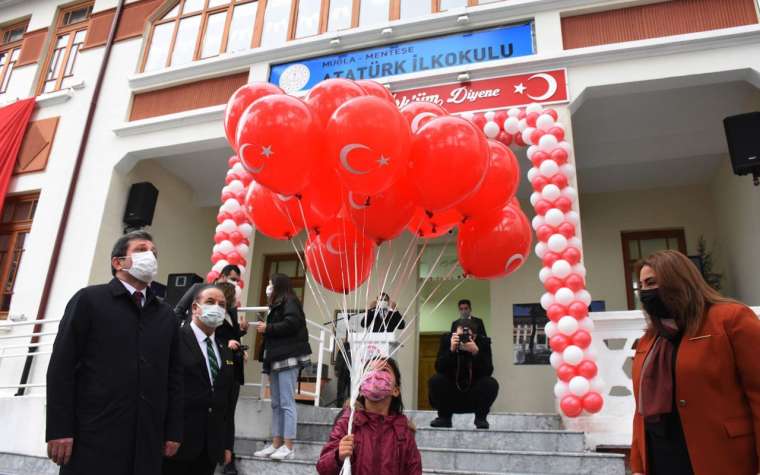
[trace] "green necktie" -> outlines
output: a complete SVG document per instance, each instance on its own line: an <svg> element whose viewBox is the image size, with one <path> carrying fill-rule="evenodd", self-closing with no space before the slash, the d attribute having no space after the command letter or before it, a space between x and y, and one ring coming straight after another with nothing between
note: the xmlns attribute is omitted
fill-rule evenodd
<svg viewBox="0 0 760 475"><path fill-rule="evenodd" d="M219 372L219 363L217 360L212 341L209 336L205 340L207 347L207 356L211 373L211 381L212 386Z"/></svg>

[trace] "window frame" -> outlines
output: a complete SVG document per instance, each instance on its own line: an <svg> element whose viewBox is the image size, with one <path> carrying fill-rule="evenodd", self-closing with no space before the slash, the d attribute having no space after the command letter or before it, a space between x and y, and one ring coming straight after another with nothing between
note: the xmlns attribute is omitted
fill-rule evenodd
<svg viewBox="0 0 760 475"><path fill-rule="evenodd" d="M6 63L0 66L0 95L5 93L11 76L13 72L13 66L17 60L13 61L13 55L18 49L19 55L23 41L23 33L22 38L14 41L10 41L6 43L0 43L0 53L8 53L8 59ZM6 33L18 29L22 29L25 33L28 27L29 19L9 23L4 27L0 28L0 41L3 41ZM3 88L3 84L7 85Z"/></svg>
<svg viewBox="0 0 760 475"><path fill-rule="evenodd" d="M685 233L684 228L669 228L665 229L632 231L620 231L623 256L624 278L628 309L633 311L636 308L635 291L631 284L630 279L634 269L635 264L638 260L631 259L629 243L633 241L638 241L656 239L675 239L678 244L678 251L686 255L687 251Z"/></svg>
<svg viewBox="0 0 760 475"><path fill-rule="evenodd" d="M81 44L83 45L86 40L86 35L92 15L92 11L94 4L94 0L91 0L62 8L58 12L55 24L55 29L49 43L46 57L43 68L41 68L39 80L37 86L37 94L49 93L61 90L64 79L75 76L73 71L77 57L72 65L72 73L67 76L65 70L71 54L76 36L80 32L85 31L85 37ZM55 80L55 84L52 90L45 92L45 85L53 80L47 80L50 69L52 59L57 48L56 46L60 38L68 36L67 41L62 53L62 60L56 64ZM84 8L88 9L87 18L68 25L64 24L65 15ZM78 57L79 50L76 51Z"/></svg>
<svg viewBox="0 0 760 475"><path fill-rule="evenodd" d="M8 283L9 278L8 274L11 265L14 259L13 256L18 238L19 234L30 234L35 214L39 204L40 192L33 192L16 195L6 196L3 207L0 211L0 235L10 235L9 241L6 254L0 261L0 306L6 294L5 289ZM8 223L1 223L2 217L6 208L10 204L17 205L26 202L32 202L32 209L30 219L14 221L12 217ZM14 294L16 279L23 260L24 250L22 246L16 267L13 277L13 286L9 292L11 299ZM10 308L9 302L9 310L0 310L0 320L5 320L8 316Z"/></svg>

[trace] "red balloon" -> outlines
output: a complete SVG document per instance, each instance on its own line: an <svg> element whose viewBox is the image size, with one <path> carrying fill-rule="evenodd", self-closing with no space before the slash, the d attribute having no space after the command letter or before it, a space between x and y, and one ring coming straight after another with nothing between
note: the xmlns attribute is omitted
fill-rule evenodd
<svg viewBox="0 0 760 475"><path fill-rule="evenodd" d="M329 166L337 169L341 180L349 190L369 194L379 193L389 188L406 170L409 158L411 138L407 122L393 104L373 96L364 96L349 100L335 111L328 123L326 130L326 140L328 147L328 160Z"/></svg>
<svg viewBox="0 0 760 475"><path fill-rule="evenodd" d="M536 121L540 114L537 112L530 112L532 113L527 113L525 118L526 118L527 125L530 127L536 127Z"/></svg>
<svg viewBox="0 0 760 475"><path fill-rule="evenodd" d="M536 176L531 182L534 191L541 192L545 186L549 184L549 180L546 178L542 176Z"/></svg>
<svg viewBox="0 0 760 475"><path fill-rule="evenodd" d="M242 264L243 259L237 251L233 251L228 254L227 253L226 259L230 264L237 265Z"/></svg>
<svg viewBox="0 0 760 475"><path fill-rule="evenodd" d="M318 167L313 170L309 187L301 193L301 203L305 220L305 225L311 230L318 231L328 222L338 215L342 205L341 194L341 187L335 170L325 167Z"/></svg>
<svg viewBox="0 0 760 475"><path fill-rule="evenodd" d="M504 145L494 140L488 140L490 152L490 162L484 179L479 189L473 194L457 205L457 209L465 218L475 216L496 209L502 208L516 194L520 181L520 171L517 159L513 152Z"/></svg>
<svg viewBox="0 0 760 475"><path fill-rule="evenodd" d="M447 233L463 220L461 214L453 208L445 211L433 212L426 211L421 208L416 208L407 226L409 232L423 238L432 238L441 236Z"/></svg>
<svg viewBox="0 0 760 475"><path fill-rule="evenodd" d="M589 392L584 396L582 401L583 409L590 413L596 413L600 411L603 407L604 401L602 397L599 393L593 392Z"/></svg>
<svg viewBox="0 0 760 475"><path fill-rule="evenodd" d="M559 304L552 304L547 311L547 315L550 320L556 323L559 319L567 314L567 308Z"/></svg>
<svg viewBox="0 0 760 475"><path fill-rule="evenodd" d="M211 258L211 262L214 264L215 264L219 261L225 259L225 257L222 253L218 252L216 252L212 254Z"/></svg>
<svg viewBox="0 0 760 475"><path fill-rule="evenodd" d="M569 288L574 292L577 292L583 289L585 284L584 279L580 275L576 274L572 274L565 279L565 285Z"/></svg>
<svg viewBox="0 0 760 475"><path fill-rule="evenodd" d="M542 199L541 199L536 202L534 208L537 214L542 216L546 214L547 211L553 207L551 203L549 201Z"/></svg>
<svg viewBox="0 0 760 475"><path fill-rule="evenodd" d="M379 244L385 241L393 239L402 233L409 223L417 209L415 204L410 186L406 179L401 179L388 190L374 195L369 195L348 191L344 195L344 208L359 231ZM461 217L456 216L455 224Z"/></svg>
<svg viewBox="0 0 760 475"><path fill-rule="evenodd" d="M542 261L543 261L543 265L546 267L552 267L555 262L560 259L560 255L551 251L549 251L545 253L545 254Z"/></svg>
<svg viewBox="0 0 760 475"><path fill-rule="evenodd" d="M576 368L568 364L561 364L556 372L558 379L564 382L568 382L574 377L578 375Z"/></svg>
<svg viewBox="0 0 760 475"><path fill-rule="evenodd" d="M568 197L561 196L554 201L554 206L559 209L565 213L569 212L572 208L572 202Z"/></svg>
<svg viewBox="0 0 760 475"><path fill-rule="evenodd" d="M581 251L576 248L572 247L568 247L562 254L562 259L566 260L572 265L579 264L581 257Z"/></svg>
<svg viewBox="0 0 760 475"><path fill-rule="evenodd" d="M514 139L515 143L516 144L521 147L525 147L526 145L522 137L522 134L518 132L518 133L514 135Z"/></svg>
<svg viewBox="0 0 760 475"><path fill-rule="evenodd" d="M574 236L575 236L575 225L574 227L571 223L565 222L564 222L557 228L559 233L569 239L570 238Z"/></svg>
<svg viewBox="0 0 760 475"><path fill-rule="evenodd" d="M548 225L541 225L536 231L536 235L539 241L543 241L546 242L555 232L554 228ZM545 213L537 213L540 214L546 214Z"/></svg>
<svg viewBox="0 0 760 475"><path fill-rule="evenodd" d="M583 330L578 330L572 337L572 343L576 346L580 347L582 350L590 346L591 340L591 335L587 331Z"/></svg>
<svg viewBox="0 0 760 475"><path fill-rule="evenodd" d="M508 115L507 111L505 110L499 110L501 111L496 111L493 120L501 127L503 127L503 122L507 119Z"/></svg>
<svg viewBox="0 0 760 475"><path fill-rule="evenodd" d="M540 129L535 129L530 135L530 139L533 144L538 144L541 137L547 133Z"/></svg>
<svg viewBox="0 0 760 475"><path fill-rule="evenodd" d="M240 121L237 134L241 161L257 182L275 192L288 195L302 191L308 183L315 156L319 156L321 141L321 127L308 106L302 100L286 95L270 95L257 100L246 109Z"/></svg>
<svg viewBox="0 0 760 475"><path fill-rule="evenodd" d="M208 274L207 272L206 281L208 283L213 283L220 275L220 273L212 270Z"/></svg>
<svg viewBox="0 0 760 475"><path fill-rule="evenodd" d="M323 80L310 90L306 96L305 101L311 108L314 113L318 118L323 126L325 126L336 109L350 99L366 95L365 90L353 81L340 78Z"/></svg>
<svg viewBox="0 0 760 475"><path fill-rule="evenodd" d="M560 334L550 337L549 344L551 349L556 352L561 352L570 345L570 340L567 336Z"/></svg>
<svg viewBox="0 0 760 475"><path fill-rule="evenodd" d="M564 286L562 280L556 277L549 277L544 283L544 288L549 292L553 294L558 290Z"/></svg>
<svg viewBox="0 0 760 475"><path fill-rule="evenodd" d="M232 168L235 164L240 162L240 158L235 155L233 155L228 158L228 168ZM234 131L233 134L234 136Z"/></svg>
<svg viewBox="0 0 760 475"><path fill-rule="evenodd" d="M229 219L233 219L232 215L230 213L226 212L219 212L217 216L217 223L220 224L224 222L225 220Z"/></svg>
<svg viewBox="0 0 760 475"><path fill-rule="evenodd" d="M366 281L369 276L374 262L376 246L373 241L361 235L349 219L338 217L325 224L319 234L312 234L309 238L305 247L305 255L307 268L317 282L327 289L340 293L348 293Z"/></svg>
<svg viewBox="0 0 760 475"><path fill-rule="evenodd" d="M570 304L568 308L569 314L577 319L580 319L588 315L588 307L582 302L577 301Z"/></svg>
<svg viewBox="0 0 760 475"><path fill-rule="evenodd" d="M553 109L546 109L542 112L548 114L553 117L553 118L556 122L558 119L558 113Z"/></svg>
<svg viewBox="0 0 760 475"><path fill-rule="evenodd" d="M549 158L548 154L542 151L537 151L532 155L531 159L530 159L533 164L535 167L539 167L540 165L544 161Z"/></svg>
<svg viewBox="0 0 760 475"><path fill-rule="evenodd" d="M267 95L278 94L285 94L280 88L268 82L256 82L248 84L242 86L234 92L228 101L225 112L224 121L224 128L229 143L235 152L238 149L237 134L238 123L246 108L256 100ZM230 167L234 164L231 158L228 162Z"/></svg>
<svg viewBox="0 0 760 475"><path fill-rule="evenodd" d="M486 119L484 114L482 113L477 113L472 116L471 122L479 129L482 130L486 123L487 123L487 119Z"/></svg>
<svg viewBox="0 0 760 475"><path fill-rule="evenodd" d="M562 399L560 403L560 407L562 411L566 416L571 417L576 417L582 413L583 407L581 399L576 396L572 395L567 395Z"/></svg>
<svg viewBox="0 0 760 475"><path fill-rule="evenodd" d="M375 81L369 80L356 80L355 83L361 87L366 93L368 95L374 96L391 102L395 107L396 103L394 96L386 87L379 83Z"/></svg>
<svg viewBox="0 0 760 475"><path fill-rule="evenodd" d="M412 101L399 110L409 124L411 133L413 134L433 118L448 115L446 110L436 104L430 102L416 101Z"/></svg>
<svg viewBox="0 0 760 475"><path fill-rule="evenodd" d="M449 208L458 204L475 192L484 180L489 164L489 145L484 133L467 120L453 116L434 118L415 133L412 143L412 153L409 165L410 177L418 190L421 204L427 211L436 211Z"/></svg>
<svg viewBox="0 0 760 475"><path fill-rule="evenodd" d="M590 380L596 376L598 372L598 368L596 364L592 361L588 360L583 360L577 367L577 371L578 375L582 376L585 378Z"/></svg>
<svg viewBox="0 0 760 475"><path fill-rule="evenodd" d="M520 210L507 205L501 212L489 215L470 219L461 224L457 240L459 262L465 274L479 278L494 278L506 276L517 270L526 260L530 251L532 234L528 220L524 213Z"/></svg>
<svg viewBox="0 0 760 475"><path fill-rule="evenodd" d="M568 181L567 177L563 174L562 173L558 173L556 174L550 178L550 182L555 185L559 188L562 189L568 186Z"/></svg>
<svg viewBox="0 0 760 475"><path fill-rule="evenodd" d="M222 241L227 240L229 239L228 234L225 232L221 231L214 234L214 242L217 244L221 243Z"/></svg>
<svg viewBox="0 0 760 475"><path fill-rule="evenodd" d="M555 148L551 153L551 159L555 161L558 165L562 165L566 163L568 159L568 155L566 150L562 148Z"/></svg>
<svg viewBox="0 0 760 475"><path fill-rule="evenodd" d="M238 231L234 231L230 233L229 232L229 237L228 239L236 246L242 243L245 238L243 234Z"/></svg>
<svg viewBox="0 0 760 475"><path fill-rule="evenodd" d="M554 135L557 139L557 141L562 141L565 136L565 130L559 127L553 127L548 130L548 134Z"/></svg>
<svg viewBox="0 0 760 475"><path fill-rule="evenodd" d="M506 146L510 146L511 145L513 141L513 137L509 134L504 131L500 131L496 138L496 140L497 140Z"/></svg>
<svg viewBox="0 0 760 475"><path fill-rule="evenodd" d="M261 185L254 182L249 188L244 207L244 209L250 220L255 226L256 230L269 237L281 240L289 239L298 234L302 228L301 224L293 221L277 207L274 201L276 198L272 192Z"/></svg>

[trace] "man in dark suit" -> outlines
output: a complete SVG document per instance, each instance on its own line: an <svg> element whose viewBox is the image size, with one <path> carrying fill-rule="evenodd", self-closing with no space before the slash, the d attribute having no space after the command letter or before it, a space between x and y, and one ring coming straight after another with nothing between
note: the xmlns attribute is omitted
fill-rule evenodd
<svg viewBox="0 0 760 475"><path fill-rule="evenodd" d="M451 328L451 332L454 333L456 329L456 326L460 319L471 320L471 327L478 328L477 333L485 337L487 337L486 329L483 320L471 314L472 308L471 301L467 299L462 299L458 301L459 319L452 322Z"/></svg>
<svg viewBox="0 0 760 475"><path fill-rule="evenodd" d="M47 373L47 420L46 437L49 457L61 467L60 474L159 475L163 457L175 454L182 440L182 371L179 359L179 331L170 307L156 297L148 287L157 272L157 250L149 233L135 231L122 236L115 244L111 254L111 269L114 277L108 284L88 286L76 293L68 303L55 340Z"/></svg>
<svg viewBox="0 0 760 475"><path fill-rule="evenodd" d="M235 385L233 356L231 350L222 343L214 331L224 322L226 301L223 291L215 285L205 285L200 288L191 307L192 322L180 328L181 344L181 360L184 376L184 437L182 445L174 457L164 459L163 475L213 475L217 463L231 463L234 439L233 414L233 389Z"/></svg>
<svg viewBox="0 0 760 475"><path fill-rule="evenodd" d="M392 332L397 329L405 329L405 322L401 313L397 311L395 302L391 302L388 294L384 292L379 295L378 300L372 303L365 316L361 321L362 327L369 328L371 332Z"/></svg>

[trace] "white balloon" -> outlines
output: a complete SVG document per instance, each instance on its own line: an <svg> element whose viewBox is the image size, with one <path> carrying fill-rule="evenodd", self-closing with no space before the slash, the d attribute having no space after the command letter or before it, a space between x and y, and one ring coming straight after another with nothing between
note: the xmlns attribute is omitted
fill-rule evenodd
<svg viewBox="0 0 760 475"><path fill-rule="evenodd" d="M537 152L539 151L538 146L534 145L529 145L526 152L527 157L529 160L532 159L533 155Z"/></svg>
<svg viewBox="0 0 760 475"><path fill-rule="evenodd" d="M497 123L492 121L489 121L484 125L483 130L486 136L490 138L494 138L499 134L500 130L500 129Z"/></svg>
<svg viewBox="0 0 760 475"><path fill-rule="evenodd" d="M547 267L542 267L542 268L539 273L539 279L541 283L543 283L549 278L553 276L551 269Z"/></svg>
<svg viewBox="0 0 760 475"><path fill-rule="evenodd" d="M543 196L539 193L534 191L535 192L531 193L530 200L531 205L534 206L542 197Z"/></svg>
<svg viewBox="0 0 760 475"><path fill-rule="evenodd" d="M568 241L563 234L552 234L547 241L548 249L556 253L561 253L566 249L568 245Z"/></svg>
<svg viewBox="0 0 760 475"><path fill-rule="evenodd" d="M563 364L564 364L564 360L562 358L562 354L558 352L552 352L550 356L550 363L552 367L556 369ZM560 382L564 384L566 384L565 382L559 381Z"/></svg>
<svg viewBox="0 0 760 475"><path fill-rule="evenodd" d="M590 333L594 331L595 326L593 320L589 317L585 317L578 322L579 326L579 329L581 329L586 331Z"/></svg>
<svg viewBox="0 0 760 475"><path fill-rule="evenodd" d="M229 189L232 193L236 194L244 190L245 189L245 185L239 180L232 180L229 185L227 185Z"/></svg>
<svg viewBox="0 0 760 475"><path fill-rule="evenodd" d="M253 233L253 226L247 223L244 223L240 225L239 226L238 230L247 238L251 237Z"/></svg>
<svg viewBox="0 0 760 475"><path fill-rule="evenodd" d="M231 219L225 219L221 225L221 230L227 233L231 233L237 229L237 225L235 221Z"/></svg>
<svg viewBox="0 0 760 475"><path fill-rule="evenodd" d="M543 258L548 250L547 247L546 243L542 242L538 242L535 247L535 253L539 259L543 259Z"/></svg>
<svg viewBox="0 0 760 475"><path fill-rule="evenodd" d="M569 345L563 352L563 358L566 363L572 365L578 365L583 359L584 354L580 347L573 345Z"/></svg>
<svg viewBox="0 0 760 475"><path fill-rule="evenodd" d="M536 121L536 127L546 132L553 127L555 122L554 118L550 115L544 113L539 116Z"/></svg>
<svg viewBox="0 0 760 475"><path fill-rule="evenodd" d="M219 251L223 254L228 254L235 250L235 246L234 245L231 241L227 240L224 240L219 243Z"/></svg>
<svg viewBox="0 0 760 475"><path fill-rule="evenodd" d="M555 294L555 301L561 305L567 306L571 304L575 298L575 295L571 289L564 287L557 290Z"/></svg>
<svg viewBox="0 0 760 475"><path fill-rule="evenodd" d="M241 256L245 258L248 254L250 249L248 245L247 245L243 243L237 245L235 249L238 253Z"/></svg>
<svg viewBox="0 0 760 475"><path fill-rule="evenodd" d="M571 210L564 216L570 224L577 227L580 223L580 218L578 212Z"/></svg>
<svg viewBox="0 0 760 475"><path fill-rule="evenodd" d="M566 197L568 199L573 203L575 203L578 197L578 194L576 189L571 186L568 186L562 189L562 196Z"/></svg>
<svg viewBox="0 0 760 475"><path fill-rule="evenodd" d="M556 399L560 400L569 394L570 394L568 383L561 381L557 381L554 386L554 392Z"/></svg>
<svg viewBox="0 0 760 475"><path fill-rule="evenodd" d="M526 113L539 112L540 112L544 109L543 108L540 104L536 103L530 103L526 108Z"/></svg>
<svg viewBox="0 0 760 475"><path fill-rule="evenodd" d="M548 178L552 177L560 171L559 167L554 160L549 159L543 161L540 165L539 169L542 175Z"/></svg>
<svg viewBox="0 0 760 475"><path fill-rule="evenodd" d="M241 208L241 204L235 199L231 198L227 200L226 200L223 206L227 206L229 212L233 212L233 213Z"/></svg>
<svg viewBox="0 0 760 475"><path fill-rule="evenodd" d="M506 132L512 135L516 134L520 131L519 118L510 116L504 122L503 127Z"/></svg>
<svg viewBox="0 0 760 475"><path fill-rule="evenodd" d="M566 163L560 166L560 172L567 177L568 181L570 181L575 178L576 172L574 165Z"/></svg>
<svg viewBox="0 0 760 475"><path fill-rule="evenodd" d="M532 182L535 177L539 174L539 170L537 168L533 167L529 169L527 173L527 177L529 182Z"/></svg>
<svg viewBox="0 0 760 475"><path fill-rule="evenodd" d="M579 326L578 320L571 316L563 316L557 323L557 328L559 332L567 336L571 336L578 330ZM558 297L559 292L555 295L558 303L562 304Z"/></svg>
<svg viewBox="0 0 760 475"><path fill-rule="evenodd" d="M560 142L559 141L558 146L562 148L567 152L568 156L568 157L572 156L573 150L572 146L568 141L564 140Z"/></svg>
<svg viewBox="0 0 760 475"><path fill-rule="evenodd" d="M569 276L572 270L571 266L568 261L564 260L565 259L560 259L555 262L552 266L552 271L553 275L561 279L565 279L568 275Z"/></svg>
<svg viewBox="0 0 760 475"><path fill-rule="evenodd" d="M215 227L215 234L222 232L222 226L223 225L219 224Z"/></svg>
<svg viewBox="0 0 760 475"><path fill-rule="evenodd" d="M564 213L560 210L556 208L552 208L547 211L545 215L546 223L551 226L556 227L560 225L565 219Z"/></svg>
<svg viewBox="0 0 760 475"><path fill-rule="evenodd" d="M471 120L470 121L474 118L475 114L471 112L465 112L461 114L461 117L467 120Z"/></svg>
<svg viewBox="0 0 760 475"><path fill-rule="evenodd" d="M587 290L583 289L575 293L575 298L578 300L582 301L585 305L590 305L592 298L590 294Z"/></svg>
<svg viewBox="0 0 760 475"><path fill-rule="evenodd" d="M508 109L507 113L509 117L518 117L520 113L520 109L515 107Z"/></svg>
<svg viewBox="0 0 760 475"><path fill-rule="evenodd" d="M584 352L584 359L592 361L597 361L598 359L598 354L595 348L591 344Z"/></svg>
<svg viewBox="0 0 760 475"><path fill-rule="evenodd" d="M219 244L215 244L212 248L212 254L219 252L220 252L220 246Z"/></svg>
<svg viewBox="0 0 760 475"><path fill-rule="evenodd" d="M542 295L542 296L540 300L541 305L544 310L548 309L554 302L554 297L551 293L547 292Z"/></svg>
<svg viewBox="0 0 760 475"><path fill-rule="evenodd" d="M534 231L545 224L546 224L545 219L543 216L537 215L532 219L532 226L534 230Z"/></svg>
<svg viewBox="0 0 760 475"><path fill-rule="evenodd" d="M574 265L572 269L573 273L575 273L585 278L586 276L586 271L585 266L581 263L577 263L579 264Z"/></svg>
<svg viewBox="0 0 760 475"><path fill-rule="evenodd" d="M541 197L548 201L553 202L561 196L561 191L555 184L549 184L545 186L541 192Z"/></svg>
<svg viewBox="0 0 760 475"><path fill-rule="evenodd" d="M575 237L570 238L567 242L568 247L573 247L580 250L582 249L582 245L581 241L578 237L574 236Z"/></svg>
<svg viewBox="0 0 760 475"><path fill-rule="evenodd" d="M532 134L535 129L531 127L527 127L527 128L523 130L522 135L523 141L527 144L529 144L533 145L533 143L530 139L531 134Z"/></svg>
<svg viewBox="0 0 760 475"><path fill-rule="evenodd" d="M224 259L222 259L215 264L213 265L212 270L217 272L221 272L222 269L228 265L230 265L228 261Z"/></svg>
<svg viewBox="0 0 760 475"><path fill-rule="evenodd" d="M487 121L493 121L494 115L495 117L495 112L493 111L489 111L484 114L484 116Z"/></svg>
<svg viewBox="0 0 760 475"><path fill-rule="evenodd" d="M527 129L528 127L527 122L525 118L521 119L519 119L519 124L520 130L521 132Z"/></svg>
<svg viewBox="0 0 760 475"><path fill-rule="evenodd" d="M540 149L546 152L550 152L556 148L558 144L555 136L551 134L544 134L540 139L538 144Z"/></svg>
<svg viewBox="0 0 760 475"><path fill-rule="evenodd" d="M582 396L589 392L590 386L589 380L582 376L574 376L570 381L568 385L571 393L577 396Z"/></svg>
<svg viewBox="0 0 760 475"><path fill-rule="evenodd" d="M550 322L547 322L544 329L546 334L547 338L551 338L559 333L558 325L552 321L548 321Z"/></svg>
<svg viewBox="0 0 760 475"><path fill-rule="evenodd" d="M243 172L245 173L246 171L242 163L240 162L238 162L236 163L229 169L237 173Z"/></svg>
<svg viewBox="0 0 760 475"><path fill-rule="evenodd" d="M606 388L606 384L604 380L600 376L596 376L590 381L590 385L591 389L592 390L601 394L604 394Z"/></svg>

